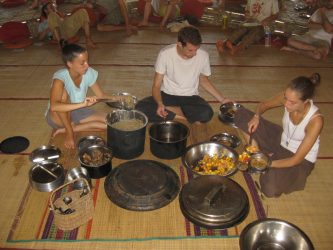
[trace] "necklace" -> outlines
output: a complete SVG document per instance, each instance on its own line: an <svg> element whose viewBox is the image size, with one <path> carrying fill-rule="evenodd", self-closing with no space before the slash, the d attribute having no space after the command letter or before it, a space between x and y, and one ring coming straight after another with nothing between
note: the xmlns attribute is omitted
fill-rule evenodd
<svg viewBox="0 0 333 250"><path fill-rule="evenodd" d="M305 116L308 112L307 107L304 113L303 113L299 122L295 127L292 132L289 138L289 123L287 127L287 131L286 146L288 147L290 142L293 137L293 136L295 133L295 132L300 124L301 124ZM294 124L293 123L290 117L289 116L290 123Z"/></svg>

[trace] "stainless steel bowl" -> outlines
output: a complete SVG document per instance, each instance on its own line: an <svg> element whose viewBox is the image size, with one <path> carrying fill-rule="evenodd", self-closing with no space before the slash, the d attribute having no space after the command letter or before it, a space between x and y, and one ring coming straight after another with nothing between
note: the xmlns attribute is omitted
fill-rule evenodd
<svg viewBox="0 0 333 250"><path fill-rule="evenodd" d="M239 243L241 250L252 250L254 249L259 250L263 250L267 249L272 250L313 250L314 246L306 234L300 229L296 226L288 222L281 220L268 218L270 219L261 219L253 222L247 225L241 233Z"/></svg>
<svg viewBox="0 0 333 250"><path fill-rule="evenodd" d="M81 137L77 144L77 150L80 151L84 148L86 148L94 145L105 146L106 144L104 140L100 137L92 135L89 136Z"/></svg>
<svg viewBox="0 0 333 250"><path fill-rule="evenodd" d="M90 176L86 168L82 167L77 167L70 169L67 173L66 178L67 182L72 182L70 181L76 180L73 185L74 187L74 189L83 189L86 184L84 183L87 183L83 180L81 179L86 179L89 184L90 188L92 187L91 180Z"/></svg>
<svg viewBox="0 0 333 250"><path fill-rule="evenodd" d="M271 165L271 161L270 157L266 154L262 152L258 152L251 154L250 157L248 164L248 171L254 173L260 173L265 172L270 165Z"/></svg>
<svg viewBox="0 0 333 250"><path fill-rule="evenodd" d="M235 103L229 102L231 103L226 103L221 105L220 108L219 117L220 121L221 121L226 124L231 126L236 127L236 126L234 122L234 118L236 111L242 107L242 105L237 103Z"/></svg>
<svg viewBox="0 0 333 250"><path fill-rule="evenodd" d="M229 147L227 147L219 143L215 142L202 142L204 143L200 143L192 145L187 148L186 149L184 154L182 157L182 161L185 167L186 167L192 171L195 175L202 175L194 170L194 169L198 164L200 160L202 160L205 155L208 155L212 157L213 157L215 153L218 157L222 157L224 156L232 158L234 165L234 167L223 175L224 176L229 176L233 174L237 171L238 158L238 154L236 151Z"/></svg>

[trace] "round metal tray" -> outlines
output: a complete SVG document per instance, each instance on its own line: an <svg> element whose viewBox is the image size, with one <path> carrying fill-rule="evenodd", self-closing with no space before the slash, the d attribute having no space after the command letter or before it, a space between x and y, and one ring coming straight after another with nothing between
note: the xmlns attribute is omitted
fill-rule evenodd
<svg viewBox="0 0 333 250"><path fill-rule="evenodd" d="M157 161L145 160L133 160L120 164L118 167L114 168L106 178L104 185L105 191L108 197L112 202L121 207L129 210L144 211L154 210L162 207L170 203L177 195L180 189L180 183L178 175L169 167Z"/></svg>

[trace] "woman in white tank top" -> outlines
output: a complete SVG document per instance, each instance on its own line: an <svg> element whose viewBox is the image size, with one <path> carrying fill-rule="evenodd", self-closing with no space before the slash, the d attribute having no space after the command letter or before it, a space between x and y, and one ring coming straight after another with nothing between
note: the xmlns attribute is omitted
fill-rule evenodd
<svg viewBox="0 0 333 250"><path fill-rule="evenodd" d="M270 168L265 173L260 176L260 181L262 192L269 197L277 197L282 194L304 189L307 177L311 172L314 166L317 156L319 148L319 136L322 130L324 120L318 109L313 103L314 90L320 81L320 75L316 73L309 77L297 77L289 83L285 90L272 98L259 103L254 113L246 109L242 109L237 112L235 118L235 123L245 134L246 138L249 138L249 134L253 132L254 143L256 143L260 150L270 154L272 159L272 163ZM285 111L282 122L283 127L266 120L260 116L269 109L284 106Z"/></svg>

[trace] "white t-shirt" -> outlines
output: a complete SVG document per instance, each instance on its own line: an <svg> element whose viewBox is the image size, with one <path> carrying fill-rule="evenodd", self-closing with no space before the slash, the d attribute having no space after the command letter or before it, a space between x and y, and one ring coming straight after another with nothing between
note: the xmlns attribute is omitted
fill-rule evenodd
<svg viewBox="0 0 333 250"><path fill-rule="evenodd" d="M199 78L201 74L207 76L211 75L209 56L207 52L200 48L197 50L197 54L193 57L189 59L184 59L178 54L177 49L177 44L172 44L162 49L159 54L157 60L155 64L155 71L160 74L164 75L163 80L161 87L161 90L166 93L171 95L184 96L190 96L199 94L198 88L199 84Z"/></svg>
<svg viewBox="0 0 333 250"><path fill-rule="evenodd" d="M279 11L278 0L248 0L247 3L246 10L249 11L251 17L255 19L260 22L270 16L278 13Z"/></svg>
<svg viewBox="0 0 333 250"><path fill-rule="evenodd" d="M318 29L311 29L306 33L312 36L314 38L326 41L330 44L333 37L333 34L327 32L322 28ZM321 17L320 10L318 10L311 16L310 20L317 23L322 23L322 19ZM333 23L333 9L329 10L325 13L330 23Z"/></svg>

